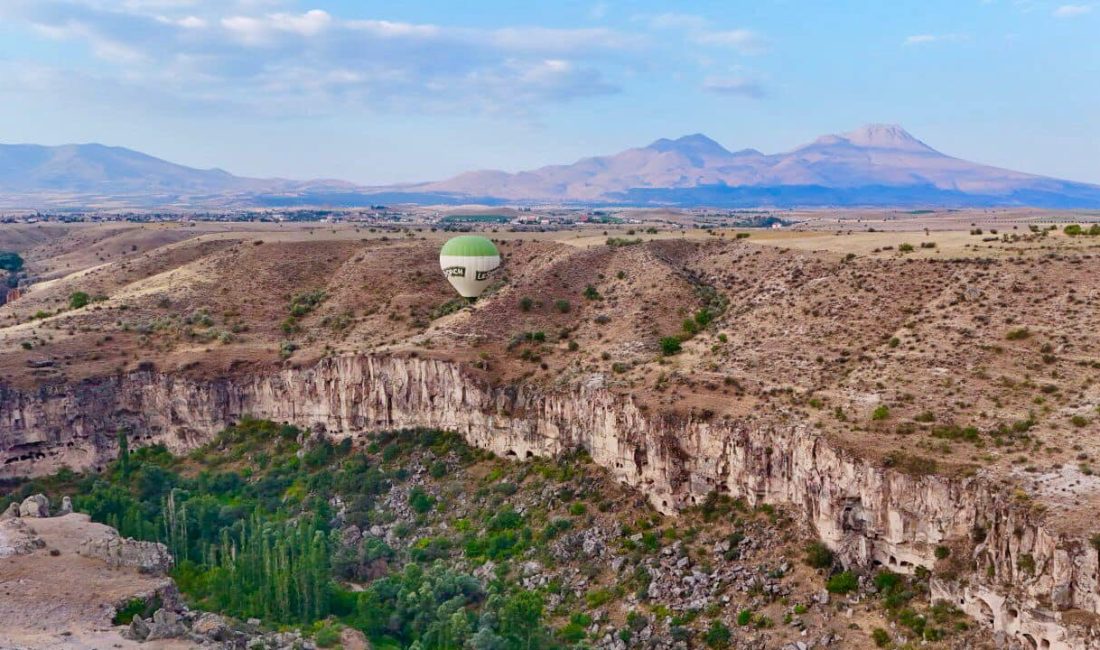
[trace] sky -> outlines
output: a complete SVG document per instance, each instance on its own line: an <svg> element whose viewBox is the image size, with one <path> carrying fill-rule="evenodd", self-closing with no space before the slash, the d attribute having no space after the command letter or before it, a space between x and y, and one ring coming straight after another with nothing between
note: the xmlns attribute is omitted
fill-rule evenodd
<svg viewBox="0 0 1100 650"><path fill-rule="evenodd" d="M750 147L773 153L870 122L898 123L929 145L964 159L1074 180L1100 183L1100 0L831 0L717 0L713 1L605 0L543 2L411 0L0 0L0 142L54 144L89 142L126 146L182 164L260 177L338 178L370 185L438 179L473 169L519 170L642 146L656 139L703 132L733 150Z"/></svg>

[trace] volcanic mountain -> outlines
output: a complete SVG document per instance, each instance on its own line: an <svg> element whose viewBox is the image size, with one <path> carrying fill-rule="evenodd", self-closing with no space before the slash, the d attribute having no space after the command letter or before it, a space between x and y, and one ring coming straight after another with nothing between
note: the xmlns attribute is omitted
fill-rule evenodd
<svg viewBox="0 0 1100 650"><path fill-rule="evenodd" d="M647 146L608 156L586 158L569 165L558 165L512 174L494 171L470 172L442 182L409 186L410 190L499 199L651 204L818 205L1036 205L1052 207L1100 206L1100 186L1070 182L972 163L940 153L898 126L874 124L841 135L827 135L789 152L767 155L753 149L730 151L703 134L692 134L674 140L660 139Z"/></svg>
<svg viewBox="0 0 1100 650"><path fill-rule="evenodd" d="M785 153L765 154L752 148L731 151L701 133L656 141L647 146L628 149L617 154L585 158L574 163L512 173L491 170L470 172L442 181L369 188L332 180L300 181L242 178L217 169L201 170L178 165L127 149L93 144L50 147L31 145L0 145L0 207L82 206L220 206L363 205L375 203L533 203L750 207L846 206L951 207L1024 206L1055 208L1100 208L1100 187L977 164L943 154L897 126L873 124L841 135L827 135Z"/></svg>

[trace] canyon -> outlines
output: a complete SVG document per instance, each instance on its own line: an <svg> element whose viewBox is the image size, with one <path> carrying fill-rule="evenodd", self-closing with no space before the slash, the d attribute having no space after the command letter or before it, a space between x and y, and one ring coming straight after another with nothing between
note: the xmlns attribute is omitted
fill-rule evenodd
<svg viewBox="0 0 1100 650"><path fill-rule="evenodd" d="M669 514L701 502L711 492L727 493L753 503L785 503L798 509L846 565L868 569L878 565L903 573L931 571L932 598L948 600L996 633L1003 647L1069 649L1099 647L1100 596L1098 548L1087 537L1054 529L1041 504L1022 493L1005 490L980 471L969 476L917 471L914 467L891 467L862 457L806 423L795 410L778 407L742 415L713 416L651 412L645 403L606 389L606 377L599 372L560 388L518 382L494 383L472 366L424 353L332 355L314 364L204 378L139 369L80 381L43 384L33 389L0 387L0 477L8 478L101 467L117 454L116 430L127 430L132 446L160 443L180 454L207 442L222 428L245 417L284 421L342 438L372 431L426 427L457 431L470 443L502 456L522 459L584 449L619 480L642 491L658 509Z"/></svg>

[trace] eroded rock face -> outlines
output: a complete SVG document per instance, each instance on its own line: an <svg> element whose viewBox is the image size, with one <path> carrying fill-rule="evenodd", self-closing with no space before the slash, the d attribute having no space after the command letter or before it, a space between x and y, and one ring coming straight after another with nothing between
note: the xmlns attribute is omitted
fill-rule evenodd
<svg viewBox="0 0 1100 650"><path fill-rule="evenodd" d="M134 567L145 573L153 575L164 575L171 568L173 560L165 544L123 538L112 530L112 534L88 539L79 546L78 553L82 556L101 559L114 567Z"/></svg>
<svg viewBox="0 0 1100 650"><path fill-rule="evenodd" d="M786 502L801 508L826 543L848 564L880 564L902 573L935 566L935 546L948 545L970 565L961 579L933 581L934 597L946 599L1013 639L1030 647L1061 649L1100 647L1100 640L1076 623L1100 620L1097 551L1086 540L1052 533L1032 509L978 478L960 479L911 475L878 467L841 451L807 426L781 412L718 422L648 415L628 398L614 395L593 381L567 391L547 393L526 386L490 387L455 363L419 358L359 356L326 359L314 367L201 382L147 371L70 385L45 387L32 394L0 388L0 476L50 473L65 465L80 469L102 466L116 454L114 433L121 425L139 433L131 445L162 443L177 453L196 447L244 415L289 422L341 436L401 427L435 427L460 432L470 443L506 457L524 458L582 448L622 481L643 491L659 509L668 512L699 502L713 489L758 502Z"/></svg>

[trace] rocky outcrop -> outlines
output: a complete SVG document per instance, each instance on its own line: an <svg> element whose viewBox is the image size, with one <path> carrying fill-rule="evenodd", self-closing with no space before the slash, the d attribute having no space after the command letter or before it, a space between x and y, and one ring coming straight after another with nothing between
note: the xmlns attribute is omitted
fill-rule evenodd
<svg viewBox="0 0 1100 650"><path fill-rule="evenodd" d="M19 506L19 516L26 518L41 518L49 516L49 501L43 494L36 494L25 499Z"/></svg>
<svg viewBox="0 0 1100 650"><path fill-rule="evenodd" d="M154 575L165 575L172 565L173 559L165 545L160 543L135 540L131 538L122 538L112 528L107 535L87 539L79 546L78 553L82 556L104 560L111 567L133 567L144 573Z"/></svg>
<svg viewBox="0 0 1100 650"><path fill-rule="evenodd" d="M5 518L0 520L0 558L29 554L45 546L44 541L19 518Z"/></svg>
<svg viewBox="0 0 1100 650"><path fill-rule="evenodd" d="M782 502L796 505L814 525L822 539L848 563L868 567L879 564L903 573L937 566L936 547L948 546L964 572L937 571L933 595L946 599L1011 638L1030 647L1062 649L1100 647L1100 639L1086 625L1100 618L1097 550L1084 539L1061 535L1044 526L1041 515L1030 504L987 484L981 477L955 479L934 475L916 476L877 466L841 450L804 423L781 411L736 419L707 421L648 414L643 407L603 389L597 381L551 393L527 386L493 387L453 362L419 358L359 356L326 359L314 367L201 382L154 372L139 372L71 385L43 387L33 393L0 389L0 475L47 473L66 465L75 468L101 467L116 453L114 432L121 426L132 431L131 444L163 443L175 452L186 451L211 438L216 431L246 415L289 422L346 437L365 431L406 427L436 427L461 432L470 443L507 457L524 458L582 448L620 480L641 489L659 509L669 512L701 501L711 491L725 492L755 502Z"/></svg>

